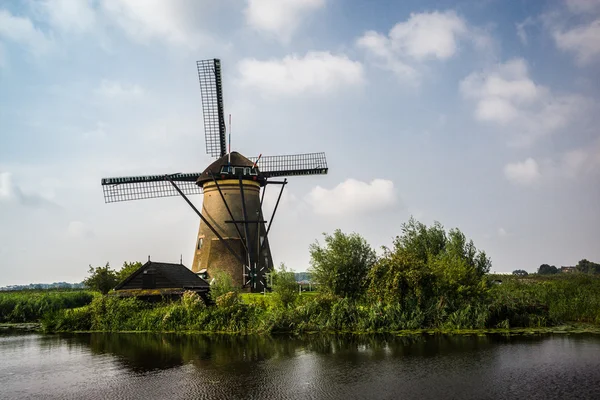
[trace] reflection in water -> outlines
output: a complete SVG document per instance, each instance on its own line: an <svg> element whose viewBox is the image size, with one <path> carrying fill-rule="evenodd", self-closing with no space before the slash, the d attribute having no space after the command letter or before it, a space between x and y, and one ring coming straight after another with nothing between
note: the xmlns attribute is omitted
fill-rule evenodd
<svg viewBox="0 0 600 400"><path fill-rule="evenodd" d="M513 337L489 335L485 336L418 336L312 335L297 337L155 334L121 334L94 333L59 336L25 335L0 335L0 398L42 397L47 398L329 398L585 398L600 398L600 360L600 337L591 335Z"/></svg>

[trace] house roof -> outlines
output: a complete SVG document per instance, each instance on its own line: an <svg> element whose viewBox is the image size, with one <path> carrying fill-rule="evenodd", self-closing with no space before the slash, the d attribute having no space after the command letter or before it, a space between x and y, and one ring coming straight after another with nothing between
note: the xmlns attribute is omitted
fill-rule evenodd
<svg viewBox="0 0 600 400"><path fill-rule="evenodd" d="M118 284L114 289L117 290L124 288L129 282L144 271L152 267L155 272L159 274L172 283L174 288L209 288L210 286L206 281L198 276L182 264L165 263L159 262L148 261L122 282Z"/></svg>

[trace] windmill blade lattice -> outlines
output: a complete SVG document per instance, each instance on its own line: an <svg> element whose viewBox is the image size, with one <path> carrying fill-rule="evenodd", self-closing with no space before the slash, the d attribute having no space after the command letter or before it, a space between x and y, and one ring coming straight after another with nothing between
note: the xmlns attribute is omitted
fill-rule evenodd
<svg viewBox="0 0 600 400"><path fill-rule="evenodd" d="M216 157L223 157L226 153L226 149L225 136L226 132L223 105L223 97L220 59L210 59L206 60L197 61L197 67L200 85L205 133L206 147L207 154Z"/></svg>
<svg viewBox="0 0 600 400"><path fill-rule="evenodd" d="M316 175L327 174L328 170L326 158L324 151L317 153L310 153L290 155L262 156L259 161L257 157L248 157L253 162L258 161L257 165L261 175L268 178L273 177L308 175Z"/></svg>
<svg viewBox="0 0 600 400"><path fill-rule="evenodd" d="M110 203L164 197L179 196L179 194L166 177L165 175L150 175L147 176L103 178L101 182L103 189L105 203ZM202 194L202 188L195 184L201 173L182 173L170 175L170 177L184 194L189 195Z"/></svg>

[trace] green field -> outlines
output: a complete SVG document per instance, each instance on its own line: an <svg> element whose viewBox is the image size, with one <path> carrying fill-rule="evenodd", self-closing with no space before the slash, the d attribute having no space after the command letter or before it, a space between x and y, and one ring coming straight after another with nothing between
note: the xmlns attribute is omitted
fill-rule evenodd
<svg viewBox="0 0 600 400"><path fill-rule="evenodd" d="M14 323L37 322L46 314L62 310L84 306L90 303L95 295L93 292L81 290L25 290L23 291L14 291L0 292L0 323Z"/></svg>

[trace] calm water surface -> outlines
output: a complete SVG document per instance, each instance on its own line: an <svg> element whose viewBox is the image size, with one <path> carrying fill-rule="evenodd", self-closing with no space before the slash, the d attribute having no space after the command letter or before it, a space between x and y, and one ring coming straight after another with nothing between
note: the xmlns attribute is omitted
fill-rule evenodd
<svg viewBox="0 0 600 400"><path fill-rule="evenodd" d="M0 399L38 398L51 399L213 399L264 398L287 399L509 399L600 399L600 335L553 335L529 337L469 336L368 337L363 336L253 337L141 334L82 334L63 336L28 334L0 334Z"/></svg>

